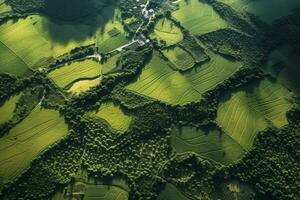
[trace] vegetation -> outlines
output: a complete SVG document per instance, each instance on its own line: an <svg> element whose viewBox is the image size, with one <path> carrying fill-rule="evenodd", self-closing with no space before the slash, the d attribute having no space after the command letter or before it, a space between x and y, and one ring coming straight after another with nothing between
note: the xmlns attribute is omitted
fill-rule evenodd
<svg viewBox="0 0 300 200"><path fill-rule="evenodd" d="M0 0L0 199L10 200L118 199L166 200L171 199L246 199L299 200L299 162L300 103L299 94L299 15L299 2L295 1L201 0L170 1L156 0L85 0ZM283 12L275 12L278 7L282 7Z"/></svg>

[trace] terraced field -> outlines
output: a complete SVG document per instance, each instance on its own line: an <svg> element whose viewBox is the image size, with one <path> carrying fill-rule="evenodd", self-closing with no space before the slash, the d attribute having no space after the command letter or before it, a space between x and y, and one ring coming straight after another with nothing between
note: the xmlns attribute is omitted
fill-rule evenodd
<svg viewBox="0 0 300 200"><path fill-rule="evenodd" d="M242 12L246 12L246 11L254 14L259 17L266 22L271 23L275 21L275 20L287 15L291 14L292 10L300 6L300 1L298 0L276 0L272 1L272 6L270 6L270 1L268 0L261 0L257 1L249 0L218 0L220 1L227 4L231 6L238 11Z"/></svg>
<svg viewBox="0 0 300 200"><path fill-rule="evenodd" d="M6 102L5 103L5 104L0 107L0 124L2 124L9 121L13 116L14 111L16 107L16 103L17 103L21 96L22 95L17 95L12 97Z"/></svg>
<svg viewBox="0 0 300 200"><path fill-rule="evenodd" d="M161 44L161 40L165 42L167 46L173 45L179 42L183 39L183 35L180 29L171 21L165 18L163 18L158 21L154 28L154 32L149 36L153 39L155 39L157 40L159 44Z"/></svg>
<svg viewBox="0 0 300 200"><path fill-rule="evenodd" d="M11 129L9 133L0 139L0 148L1 152L0 157L0 175L3 179L1 180L5 183L12 181L26 169L29 165L31 161L37 157L40 153L51 145L58 141L67 134L68 130L67 127L57 111L45 109L41 109L38 105L31 113L28 117Z"/></svg>
<svg viewBox="0 0 300 200"><path fill-rule="evenodd" d="M179 9L173 12L172 15L175 19L179 21L184 28L188 30L191 34L198 35L200 35L208 33L228 26L226 22L222 19L220 17L213 9L209 4L202 2L198 0L190 0L188 1L179 1Z"/></svg>
<svg viewBox="0 0 300 200"><path fill-rule="evenodd" d="M195 64L193 57L187 52L183 49L179 47L176 47L173 49L164 50L163 53L169 60L170 61L175 64L176 68L181 71L184 71L189 69L192 68Z"/></svg>
<svg viewBox="0 0 300 200"><path fill-rule="evenodd" d="M120 108L120 107L115 105L112 103L103 103L95 114L95 116L105 120L105 121L109 123L112 128L118 131L124 132L127 131L132 120L132 118L124 113L123 112Z"/></svg>
<svg viewBox="0 0 300 200"><path fill-rule="evenodd" d="M34 15L25 19L21 19L16 22L10 20L0 26L0 42L10 50L14 54L23 61L25 62L28 67L33 68L40 66L42 64L46 63L53 58L63 54L78 46L92 44L95 40L92 36L87 38L85 33L89 31L89 26L84 26L65 24L56 23L52 21L45 17ZM84 36L84 40L73 40L61 42L55 41L54 40L53 36L49 33L45 27L51 27L51 29L56 30L56 37L64 38L68 38L68 36L77 35L80 39L80 36ZM0 64L8 62L5 59L0 61Z"/></svg>
<svg viewBox="0 0 300 200"><path fill-rule="evenodd" d="M185 196L173 185L169 183L167 183L165 188L159 195L157 199L158 200L190 200L189 198Z"/></svg>
<svg viewBox="0 0 300 200"><path fill-rule="evenodd" d="M210 130L206 132L202 130L197 130L197 128L189 127L181 127L183 128L180 130L174 127L171 139L171 143L172 145L178 153L194 152L199 154L200 156L213 161L224 164L229 164L239 159L243 156L245 152L243 148L240 144L233 140L230 136L215 129Z"/></svg>
<svg viewBox="0 0 300 200"><path fill-rule="evenodd" d="M172 70L169 63L163 60L157 52L155 52L150 63L145 67L137 81L127 86L126 88L140 94L172 104L178 104L183 105L193 101L197 101L202 98L202 94L214 88L235 73L240 66L240 63L236 62L231 62L220 56L214 55L212 58L211 62L205 64L198 68L194 69L190 72L184 75L176 71Z"/></svg>
<svg viewBox="0 0 300 200"><path fill-rule="evenodd" d="M220 127L234 140L241 145L244 149L248 150L252 145L257 132L264 130L269 126L271 126L279 128L287 124L286 112L293 106L288 101L291 95L288 90L283 87L279 84L270 82L269 80L263 80L257 86L253 86L245 91L240 91L232 95L229 100L221 104L218 111L217 120Z"/></svg>

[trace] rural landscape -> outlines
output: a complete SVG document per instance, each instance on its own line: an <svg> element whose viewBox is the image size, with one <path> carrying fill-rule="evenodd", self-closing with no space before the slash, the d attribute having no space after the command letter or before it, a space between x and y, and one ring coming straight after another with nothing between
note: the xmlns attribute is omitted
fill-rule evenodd
<svg viewBox="0 0 300 200"><path fill-rule="evenodd" d="M0 199L7 200L300 200L300 0L0 0Z"/></svg>

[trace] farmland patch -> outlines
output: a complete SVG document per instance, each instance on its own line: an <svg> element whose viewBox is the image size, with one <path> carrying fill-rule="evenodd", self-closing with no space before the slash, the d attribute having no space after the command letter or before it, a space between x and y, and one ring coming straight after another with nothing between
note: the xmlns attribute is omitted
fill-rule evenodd
<svg viewBox="0 0 300 200"><path fill-rule="evenodd" d="M29 165L31 161L41 153L45 149L59 140L67 134L67 127L57 111L45 109L41 109L38 105L31 113L31 114L20 123L10 130L9 133L0 139L0 147L1 151L0 158L0 175L5 183L12 181L26 169Z"/></svg>
<svg viewBox="0 0 300 200"><path fill-rule="evenodd" d="M246 90L239 91L231 96L229 100L221 104L218 110L217 121L220 127L234 140L247 150L251 148L255 137L258 132L262 131L268 127L274 127L279 128L287 124L286 112L292 107L291 103L289 102L290 92L279 84L267 80L263 80L257 86L253 86Z"/></svg>
<svg viewBox="0 0 300 200"><path fill-rule="evenodd" d="M209 4L202 2L198 0L191 0L189 1L179 1L179 9L173 12L172 15L175 19L179 21L184 28L188 30L191 34L198 35L200 35L208 33L228 26L226 22L217 14Z"/></svg>
<svg viewBox="0 0 300 200"><path fill-rule="evenodd" d="M171 62L175 64L177 70L178 69L180 71L185 71L192 68L195 64L193 57L187 52L183 49L179 47L176 47L172 49L167 49L163 51L163 53Z"/></svg>

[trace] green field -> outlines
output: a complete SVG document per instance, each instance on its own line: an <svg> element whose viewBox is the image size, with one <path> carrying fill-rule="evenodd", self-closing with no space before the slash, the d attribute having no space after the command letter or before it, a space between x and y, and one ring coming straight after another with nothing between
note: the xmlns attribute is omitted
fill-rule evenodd
<svg viewBox="0 0 300 200"><path fill-rule="evenodd" d="M221 2L225 3L229 5L238 11L243 12L248 12L254 14L259 17L266 22L271 23L280 18L284 16L286 16L292 13L293 9L294 9L300 6L300 1L298 0L273 0L271 6L269 0L261 0L257 1L249 0L222 0Z"/></svg>
<svg viewBox="0 0 300 200"><path fill-rule="evenodd" d="M128 42L125 31L122 24L121 24L118 20L120 16L120 11L116 8L114 15L114 17L104 24L103 25L96 36L96 44L100 53L107 53L116 49L124 45ZM103 17L105 17L105 13L104 12ZM102 19L101 20L100 18L100 24Z"/></svg>
<svg viewBox="0 0 300 200"><path fill-rule="evenodd" d="M258 86L253 86L245 91L240 91L232 95L230 99L219 106L217 117L217 121L220 127L234 140L241 145L244 149L249 150L252 145L257 132L264 130L269 126L279 128L287 124L286 112L291 108L292 104L288 101L291 96L290 92L279 84L270 82L269 80L262 80Z"/></svg>
<svg viewBox="0 0 300 200"><path fill-rule="evenodd" d="M28 69L27 64L13 52L8 48L0 41L0 73L6 73L13 74L18 76L22 76Z"/></svg>
<svg viewBox="0 0 300 200"><path fill-rule="evenodd" d="M200 35L214 31L228 26L226 22L220 18L220 17L213 9L209 4L201 2L202 1L196 0L191 0L187 1L179 1L179 9L173 12L172 15L175 19L179 21L184 28L188 30L191 34L198 35Z"/></svg>
<svg viewBox="0 0 300 200"><path fill-rule="evenodd" d="M195 65L194 59L193 58L188 52L181 48L176 46L175 48L171 49L164 50L163 53L169 60L170 61L175 64L176 68L181 71L183 71L187 70L191 68Z"/></svg>
<svg viewBox="0 0 300 200"><path fill-rule="evenodd" d="M149 36L153 39L157 39L158 43L161 44L161 40L165 41L167 46L173 45L179 42L183 39L183 35L180 29L171 21L165 18L163 18L158 21L154 28L154 32Z"/></svg>
<svg viewBox="0 0 300 200"><path fill-rule="evenodd" d="M100 76L99 78L97 78L90 80L83 80L75 82L72 86L72 87L67 91L72 93L75 94L79 94L83 92L87 91L92 87L99 85L102 79Z"/></svg>
<svg viewBox="0 0 300 200"><path fill-rule="evenodd" d="M95 116L99 117L99 118L103 119L109 123L112 128L118 131L124 132L127 131L132 120L132 118L124 113L123 112L120 108L120 107L115 105L112 103L103 103L95 114Z"/></svg>
<svg viewBox="0 0 300 200"><path fill-rule="evenodd" d="M202 157L224 164L229 164L241 158L245 152L241 146L232 139L226 134L214 129L205 132L202 130L197 130L197 128L189 127L182 127L181 130L174 128L172 133L171 142L172 145L178 153L194 152L199 154Z"/></svg>
<svg viewBox="0 0 300 200"><path fill-rule="evenodd" d="M12 10L10 6L5 3L6 0L0 0L0 15L7 13L10 13Z"/></svg>
<svg viewBox="0 0 300 200"><path fill-rule="evenodd" d="M144 68L140 76L136 82L129 84L126 88L140 94L172 104L178 104L183 105L191 102L198 101L202 98L202 94L214 88L228 78L238 70L241 65L237 62L232 62L227 60L220 56L214 55L212 58L211 62L205 64L184 75L176 71L172 70L168 63L165 61L155 52L150 63Z"/></svg>
<svg viewBox="0 0 300 200"><path fill-rule="evenodd" d="M127 191L121 189L121 188L113 186L103 185L91 185L86 187L84 200L123 200L127 200L128 199L128 195Z"/></svg>
<svg viewBox="0 0 300 200"><path fill-rule="evenodd" d="M46 63L56 57L65 53L78 46L88 45L94 43L95 39L94 36L86 37L87 33L90 31L89 26L66 24L52 21L45 17L34 15L24 19L20 19L16 22L10 20L0 26L0 42L9 49L11 53L27 64L27 67L34 68ZM55 38L56 37L66 41L56 41L46 28L50 28L56 32ZM83 40L66 40L74 35L80 38L81 35ZM0 66L10 61L5 60L0 60ZM3 47L1 47L2 52Z"/></svg>
<svg viewBox="0 0 300 200"><path fill-rule="evenodd" d="M31 114L9 131L9 133L0 139L0 147L1 151L0 158L0 177L2 177L3 183L7 183L13 180L25 170L29 166L31 161L37 157L41 152L59 140L66 135L68 131L67 127L57 111L45 109L41 109L38 105L31 113Z"/></svg>
<svg viewBox="0 0 300 200"><path fill-rule="evenodd" d="M173 185L169 183L167 183L165 188L159 195L157 199L158 200L190 200L189 198L185 196Z"/></svg>
<svg viewBox="0 0 300 200"><path fill-rule="evenodd" d="M16 108L16 104L20 98L21 96L22 95L17 95L12 97L0 107L0 124L2 124L9 121L13 116L15 108Z"/></svg>
<svg viewBox="0 0 300 200"><path fill-rule="evenodd" d="M64 88L73 82L79 79L83 79L94 78L100 75L101 75L101 64L91 59L88 60L72 62L71 64L67 65L66 65L55 70L50 72L48 75L59 87Z"/></svg>

